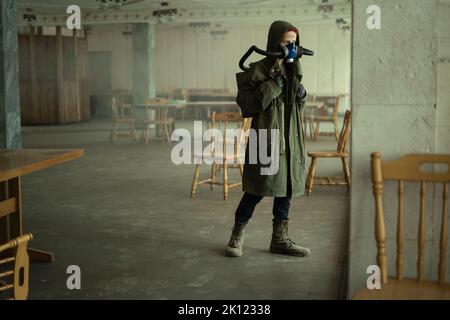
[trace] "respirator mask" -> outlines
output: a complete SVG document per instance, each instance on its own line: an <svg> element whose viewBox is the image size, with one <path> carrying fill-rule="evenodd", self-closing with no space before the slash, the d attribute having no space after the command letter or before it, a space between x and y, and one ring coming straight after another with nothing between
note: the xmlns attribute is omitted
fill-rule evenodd
<svg viewBox="0 0 450 320"><path fill-rule="evenodd" d="M298 55L297 50L297 46L295 45L295 41L293 41L286 45L287 46L280 44L280 47L285 56L283 60L284 63L293 63L297 57Z"/></svg>
<svg viewBox="0 0 450 320"><path fill-rule="evenodd" d="M270 57L273 57L285 60L284 62L288 63L293 63L296 59L300 59L304 56L313 56L314 52L301 46L296 46L295 42L292 42L285 46L280 44L279 51L275 52L266 51L259 48L254 45L250 47L246 53L242 57L239 62L239 67L244 71L250 70L250 68L245 66L244 64L247 58L254 52Z"/></svg>

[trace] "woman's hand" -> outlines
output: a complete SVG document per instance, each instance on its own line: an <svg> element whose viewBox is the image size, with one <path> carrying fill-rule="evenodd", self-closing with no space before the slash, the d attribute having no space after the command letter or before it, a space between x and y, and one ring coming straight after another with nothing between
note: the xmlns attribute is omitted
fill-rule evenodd
<svg viewBox="0 0 450 320"><path fill-rule="evenodd" d="M276 84L277 82L278 87L282 89L284 85L284 80L282 75L280 74L276 76L275 79Z"/></svg>
<svg viewBox="0 0 450 320"><path fill-rule="evenodd" d="M306 96L307 94L306 90L302 84L300 84L297 91L297 97L299 100L303 100Z"/></svg>

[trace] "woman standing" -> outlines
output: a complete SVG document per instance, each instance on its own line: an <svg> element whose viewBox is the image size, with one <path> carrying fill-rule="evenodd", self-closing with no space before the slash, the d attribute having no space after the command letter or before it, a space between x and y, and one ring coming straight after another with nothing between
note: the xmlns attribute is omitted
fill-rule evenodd
<svg viewBox="0 0 450 320"><path fill-rule="evenodd" d="M271 57L267 57L250 65L250 70L237 74L238 93L236 101L240 107L244 117L252 117L252 127L258 134L261 129L267 130L268 134L267 145L270 152L273 143L280 147L274 150L279 153L279 157L271 157L279 160L277 173L267 175L261 174L261 170L268 167L260 162L249 164L249 145L247 145L243 176L243 188L244 194L235 213L235 224L226 251L226 256L237 257L243 254L243 234L244 228L252 216L256 206L264 196L274 197L273 210L273 232L269 252L297 256L306 256L310 254L310 249L295 244L288 236L288 213L292 197L303 195L305 191L305 141L301 117L306 91L301 83L302 75L300 63L298 58L291 61ZM298 29L286 21L275 21L270 26L266 50L273 52L279 51L281 46L300 45ZM270 141L270 131L276 129L279 133L279 141Z"/></svg>

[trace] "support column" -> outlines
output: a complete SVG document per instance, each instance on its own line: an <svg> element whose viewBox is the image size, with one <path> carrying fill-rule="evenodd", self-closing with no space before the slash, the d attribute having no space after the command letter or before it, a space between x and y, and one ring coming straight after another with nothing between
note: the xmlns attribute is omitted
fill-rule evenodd
<svg viewBox="0 0 450 320"><path fill-rule="evenodd" d="M30 70L31 100L31 105L33 121L42 121L41 111L42 105L38 104L37 85L36 57L36 27L30 27Z"/></svg>
<svg viewBox="0 0 450 320"><path fill-rule="evenodd" d="M18 46L16 16L16 0L2 0L0 3L0 148L16 149L21 147L21 132L19 82L18 59Z"/></svg>
<svg viewBox="0 0 450 320"><path fill-rule="evenodd" d="M154 38L155 34L154 30L154 26L146 23L142 23L138 24L134 24L132 29L133 33L132 37L133 57L133 98L135 103L143 103L145 99L155 97L155 82L154 51Z"/></svg>
<svg viewBox="0 0 450 320"><path fill-rule="evenodd" d="M58 117L59 123L65 123L65 117L64 94L64 89L63 66L63 56L62 37L62 33L61 26L57 26L56 29L56 77L57 99L57 103Z"/></svg>
<svg viewBox="0 0 450 320"><path fill-rule="evenodd" d="M73 29L73 35L74 59L75 81L76 99L77 117L77 121L80 122L82 121L81 116L80 93L80 77L79 73L78 44L78 38L79 34L77 29Z"/></svg>
<svg viewBox="0 0 450 320"><path fill-rule="evenodd" d="M432 153L436 151L435 142L436 120L437 34L438 0L403 0L353 0L352 35L352 131L351 167L352 183L351 201L348 296L350 298L359 290L366 287L368 265L377 265L375 234L375 209L372 191L370 164L370 152L381 152L383 160L393 160L409 153ZM404 244L405 248L405 278L416 276L416 264L419 210L419 190L417 185L406 185L405 190L405 212L411 213L405 216ZM383 188L383 198L386 227L389 276L395 276L397 201L397 185L385 180ZM434 221L439 221L440 211L433 208L433 191L426 195L426 252L427 256L426 277L430 279L433 272L438 270L435 258L437 251L433 244L439 242L439 228L433 227ZM368 7L375 4L381 8L381 30L368 30L366 22L369 16L366 12ZM420 21L416 18L420 15Z"/></svg>

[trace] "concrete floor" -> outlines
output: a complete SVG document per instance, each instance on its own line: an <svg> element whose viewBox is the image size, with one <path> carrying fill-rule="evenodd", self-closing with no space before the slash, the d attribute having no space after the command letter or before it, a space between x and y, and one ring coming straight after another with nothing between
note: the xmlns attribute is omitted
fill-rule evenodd
<svg viewBox="0 0 450 320"><path fill-rule="evenodd" d="M238 258L224 257L224 249L230 234L235 211L242 194L240 187L230 191L230 200L223 201L220 188L210 192L208 185L200 186L196 198L189 198L194 165L175 166L170 159L171 146L155 140L147 147L123 138L117 145L108 144L110 122L96 121L85 124L23 128L23 148L84 148L85 156L72 162L27 176L22 179L25 231L34 233L33 247L54 252L57 260L52 264L32 263L30 274L30 299L335 299L344 297L348 216L348 193L341 187L316 187L310 197L294 198L290 212L290 237L298 243L311 248L312 256L305 258L287 257L269 254L268 249L271 233L271 211L273 198L266 198L258 205L254 216L247 228L244 257ZM69 265L78 265L81 269L81 290L68 290L66 286L66 270ZM326 160L319 163L318 173L338 175L341 169L339 161ZM307 150L336 148L333 138L321 137L318 143L308 143ZM177 122L177 127L192 126L192 121ZM207 175L211 167L204 165L202 172ZM238 178L237 170L230 177Z"/></svg>

